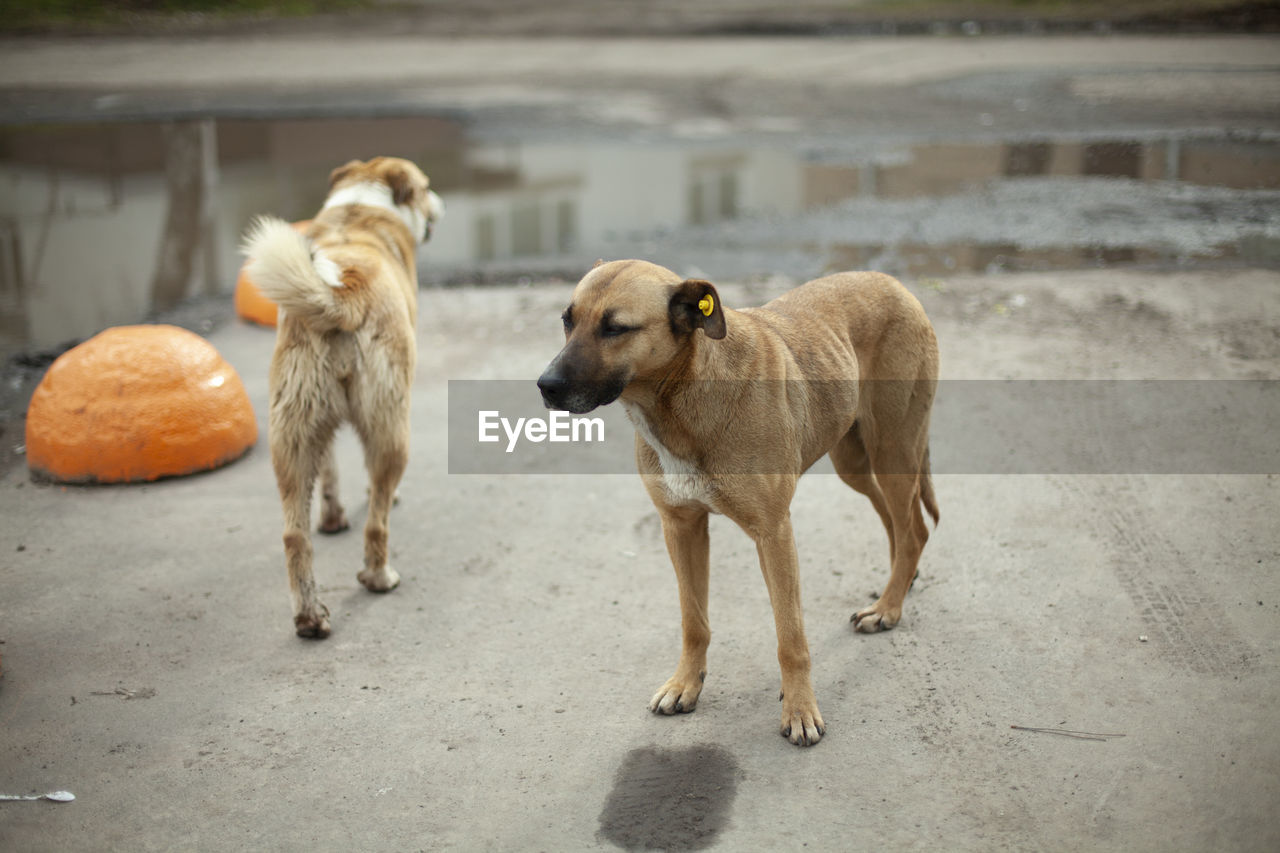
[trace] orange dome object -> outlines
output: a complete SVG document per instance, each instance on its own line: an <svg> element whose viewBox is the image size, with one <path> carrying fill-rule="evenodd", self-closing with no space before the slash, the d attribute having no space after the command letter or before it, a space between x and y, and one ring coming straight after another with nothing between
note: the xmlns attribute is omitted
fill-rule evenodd
<svg viewBox="0 0 1280 853"><path fill-rule="evenodd" d="M35 476L66 482L111 483L145 481L211 469L239 458L257 440L257 425L250 401L238 374L206 340L186 330L165 324L112 327L63 354L53 363L31 397L26 420L26 455L29 468Z"/></svg>
<svg viewBox="0 0 1280 853"><path fill-rule="evenodd" d="M234 293L234 306L237 315L243 319L266 326L273 327L277 324L278 306L264 295L248 276L243 265L238 276Z"/></svg>
<svg viewBox="0 0 1280 853"><path fill-rule="evenodd" d="M246 273L247 261L242 266L238 276L234 293L234 304L237 315L242 318L265 326L276 327L279 307L266 297ZM311 219L293 223L292 227L301 232L306 230L311 225Z"/></svg>

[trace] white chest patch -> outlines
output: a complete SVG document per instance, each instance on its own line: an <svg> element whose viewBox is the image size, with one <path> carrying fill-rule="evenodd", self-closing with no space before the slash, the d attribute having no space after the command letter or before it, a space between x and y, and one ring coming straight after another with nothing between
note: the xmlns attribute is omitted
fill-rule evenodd
<svg viewBox="0 0 1280 853"><path fill-rule="evenodd" d="M655 435L645 414L640 410L623 402L624 409L640 436L656 453L663 476L662 481L668 500L675 505L695 503L711 507L712 491L709 478L691 462L673 454Z"/></svg>

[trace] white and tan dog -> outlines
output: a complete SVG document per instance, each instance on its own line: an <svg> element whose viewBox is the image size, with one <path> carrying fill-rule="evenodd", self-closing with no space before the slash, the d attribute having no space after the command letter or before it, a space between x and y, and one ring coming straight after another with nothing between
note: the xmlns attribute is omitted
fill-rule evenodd
<svg viewBox="0 0 1280 853"><path fill-rule="evenodd" d="M649 709L664 714L693 711L703 688L710 631L707 612L709 565L708 512L722 513L754 539L774 613L782 687L781 733L800 746L818 742L826 729L812 688L799 589L799 571L789 509L799 476L825 454L845 483L870 499L888 534L892 576L878 601L852 615L858 631L873 632L895 626L928 535L920 507L939 518L927 458L929 419L938 372L938 352L934 332L919 302L892 277L874 273L843 273L809 282L756 309L728 310L711 282L681 278L665 268L638 260L599 264L578 283L564 317L566 344L537 382L547 406L580 414L620 399L635 426L637 466L659 515L679 587L683 642L676 673L653 696Z"/></svg>
<svg viewBox="0 0 1280 853"><path fill-rule="evenodd" d="M332 445L336 430L344 422L352 423L362 443L370 482L363 569L356 576L369 591L387 592L399 584L399 576L388 564L388 515L408 458L410 393L416 360L416 248L429 237L431 226L443 214L443 204L417 166L404 159L379 157L366 162L352 161L331 172L329 197L303 234L281 219L260 216L249 229L244 244L250 279L280 307L277 340L269 375L269 418L270 450L285 517L283 536L297 635L322 639L330 634L329 610L317 598L310 535L311 496L317 476L321 479L322 501L321 532L337 532L349 527L339 497Z"/></svg>

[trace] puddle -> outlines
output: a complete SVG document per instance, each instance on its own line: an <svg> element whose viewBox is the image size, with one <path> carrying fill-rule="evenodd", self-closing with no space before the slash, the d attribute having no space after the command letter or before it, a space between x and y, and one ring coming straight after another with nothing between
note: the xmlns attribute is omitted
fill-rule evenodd
<svg viewBox="0 0 1280 853"><path fill-rule="evenodd" d="M681 749L662 749L651 747L632 750L624 759L601 814L598 837L626 850L653 850L682 851L706 849L712 846L728 823L729 813L735 796L739 769L731 754L719 747L696 747Z"/></svg>
<svg viewBox="0 0 1280 853"><path fill-rule="evenodd" d="M448 204L448 216L420 257L424 286L560 275L572 279L597 258L643 256L680 270L722 279L782 275L802 279L836 269L875 268L904 277L1152 263L1280 265L1280 140L1198 137L899 144L872 142L835 152L746 141L538 142L470 138L466 123L444 117L306 120L219 120L170 125L147 122L0 127L0 356L44 350L115 324L138 321L187 297L230 293L239 267L238 238L248 219L259 211L306 219L322 204L328 170L350 158L386 154L409 157L422 165Z"/></svg>

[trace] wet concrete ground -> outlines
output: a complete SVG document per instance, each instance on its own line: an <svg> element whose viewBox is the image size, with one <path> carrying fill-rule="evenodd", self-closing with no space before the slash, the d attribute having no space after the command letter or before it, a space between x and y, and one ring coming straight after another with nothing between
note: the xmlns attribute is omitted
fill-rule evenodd
<svg viewBox="0 0 1280 853"><path fill-rule="evenodd" d="M359 536L317 541L317 578L334 613L334 636L309 644L293 636L266 447L213 474L138 487L89 489L35 486L19 464L0 479L0 794L71 789L75 803L0 803L0 846L13 849L1275 849L1280 747L1271 722L1279 691L1280 540L1274 530L1277 474L939 474L941 523L925 552L903 623L887 635L856 636L847 618L885 581L884 535L865 501L830 476L804 479L793 505L816 689L830 732L808 751L776 736L776 660L766 593L749 539L720 518L713 521L711 674L697 713L668 720L643 707L679 651L675 588L654 512L634 475L459 475L449 473L448 380L532 380L559 347L559 315L581 256L640 248L652 258L723 286L727 304L757 304L835 262L892 265L936 323L946 379L1277 379L1272 39L1019 39L439 43L411 38L274 45L127 41L4 45L0 100L8 122L160 116L173 109L317 116L336 107L365 112L447 110L483 154L459 172L475 178L481 167L530 177L507 187L509 208L483 209L502 193L458 180L460 209L442 226L441 243L422 252L423 281L474 279L509 283L422 292L412 462L392 521L392 560L405 582L387 597L367 595L355 582ZM483 215L508 223L535 178L566 151L689 171L670 223L655 215L642 228L588 231L600 207L583 208L567 250L479 257ZM272 334L225 318L208 337L240 372L261 418ZM1248 167L1221 174L1249 155L1218 158L1215 183L1163 171L1192 149L1262 152ZM357 528L363 517L358 446L345 434L338 449L345 497ZM1125 173L1062 173L1049 165L1101 148ZM764 209L755 201L788 192L765 178L790 173L816 204ZM1068 246L1090 253L997 262L982 245L1007 243L1005 257ZM1106 444L1106 425L1081 414L1079 441ZM578 183L605 198L635 195L596 176ZM907 176L927 193L884 196L887 180ZM1011 729L1037 726L1107 735L1102 741ZM464 228L476 242L450 248L442 228ZM733 216L691 221L699 203Z"/></svg>

